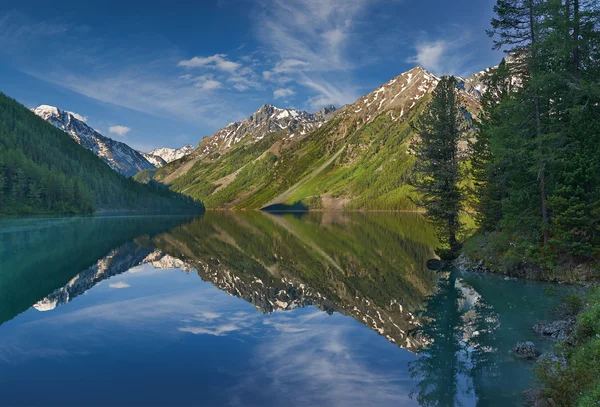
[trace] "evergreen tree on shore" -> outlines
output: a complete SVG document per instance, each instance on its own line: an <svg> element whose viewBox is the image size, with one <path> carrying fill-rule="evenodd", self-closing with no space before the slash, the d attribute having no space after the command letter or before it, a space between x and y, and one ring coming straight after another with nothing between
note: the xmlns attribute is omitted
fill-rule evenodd
<svg viewBox="0 0 600 407"><path fill-rule="evenodd" d="M463 136L465 118L464 113L465 109L461 104L458 97L455 77L448 76L441 79L433 93L432 99L424 113L414 124L417 139L412 146L412 151L416 156L415 173L412 183L419 195L417 204L426 209L427 216L437 229L440 240L446 247L440 250L440 256L451 258L457 254L460 248L459 235L462 229L460 215L462 208L463 192L459 186L463 176L460 166L459 142Z"/></svg>

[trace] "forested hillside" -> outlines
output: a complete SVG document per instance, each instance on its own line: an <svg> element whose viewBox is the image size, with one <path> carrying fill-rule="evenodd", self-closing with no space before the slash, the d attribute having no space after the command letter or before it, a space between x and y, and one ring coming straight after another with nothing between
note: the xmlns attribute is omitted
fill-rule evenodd
<svg viewBox="0 0 600 407"><path fill-rule="evenodd" d="M59 213L90 213L96 210L156 210L164 211L201 210L203 206L189 198L177 194L156 183L142 185L115 172L91 152L78 145L69 135L46 122L14 100L0 93L0 215Z"/></svg>

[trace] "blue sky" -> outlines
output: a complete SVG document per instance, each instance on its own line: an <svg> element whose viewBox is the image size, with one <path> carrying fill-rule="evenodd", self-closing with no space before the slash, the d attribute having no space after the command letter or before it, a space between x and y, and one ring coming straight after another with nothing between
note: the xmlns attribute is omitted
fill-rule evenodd
<svg viewBox="0 0 600 407"><path fill-rule="evenodd" d="M491 50L491 41L486 34L495 0L232 0L207 1L147 0L142 7L138 1L106 0L100 2L76 0L11 2L0 0L0 90L29 107L47 104L78 113L100 132L142 150L165 146L176 147L189 143L197 145L201 138L230 123L248 116L264 103L315 111L325 105L350 103L395 76L419 64L437 74L449 73L464 76L498 63L502 55Z"/></svg>

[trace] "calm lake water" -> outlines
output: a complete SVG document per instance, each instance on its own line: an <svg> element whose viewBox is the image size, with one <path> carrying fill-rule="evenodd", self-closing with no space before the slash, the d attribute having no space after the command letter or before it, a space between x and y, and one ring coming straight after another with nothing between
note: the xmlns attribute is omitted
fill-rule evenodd
<svg viewBox="0 0 600 407"><path fill-rule="evenodd" d="M530 329L535 322L549 318L561 295L548 295L549 291L561 292L560 288L456 271L437 273L424 267L437 242L423 217L413 214L320 213L303 215L275 215L258 212L210 212L200 218L123 216L51 219L17 219L0 221L0 405L81 406L85 405L244 406L504 406L521 404L520 393L532 383L531 364L512 356L510 349L518 340L533 340L541 351L552 345Z"/></svg>

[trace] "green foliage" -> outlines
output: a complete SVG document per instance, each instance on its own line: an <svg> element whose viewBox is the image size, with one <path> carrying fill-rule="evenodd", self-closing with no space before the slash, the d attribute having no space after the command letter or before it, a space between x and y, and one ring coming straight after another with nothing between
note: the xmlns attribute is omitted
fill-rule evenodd
<svg viewBox="0 0 600 407"><path fill-rule="evenodd" d="M415 124L415 128L418 138L412 147L416 159L414 166L415 176L412 181L418 193L417 203L426 209L428 217L438 230L441 240L447 247L440 249L438 254L446 259L454 258L460 247L458 236L462 228L460 216L464 199L464 194L460 187L463 176L460 166L459 142L463 136L466 129L464 113L465 109L458 100L456 81L454 77L443 77L433 93L432 100Z"/></svg>
<svg viewBox="0 0 600 407"><path fill-rule="evenodd" d="M546 400L552 400L555 406L596 406L600 400L600 288L596 288L589 293L586 299L585 309L578 315L572 345L562 344L557 347L556 351L560 357L564 358L564 362L560 360L543 360L538 364L537 373L542 385L542 398ZM577 308L582 304L577 303Z"/></svg>
<svg viewBox="0 0 600 407"><path fill-rule="evenodd" d="M153 178L155 175L157 171L157 169L148 169L140 171L132 177L134 180L140 183L146 184L150 182Z"/></svg>
<svg viewBox="0 0 600 407"><path fill-rule="evenodd" d="M284 196L283 204L291 204L301 202L314 209L322 209L325 197L345 200L348 209L391 210L412 210L416 208L411 199L414 190L405 182L410 175L414 157L408 153L408 143L413 134L409 122L410 116L403 121L393 120L387 115L382 115L359 127L349 127L343 139L339 138L340 119L335 119L300 140L282 144L280 134L272 134L255 143L240 142L238 146L220 156L197 160L186 173L177 177L171 185L173 189L204 201L208 207L261 208L277 197ZM165 179L180 163L174 163L158 170L155 179ZM428 98L418 101L410 115L421 111ZM336 154L336 159L326 165Z"/></svg>
<svg viewBox="0 0 600 407"><path fill-rule="evenodd" d="M582 296L577 295L570 295L563 300L562 309L562 314L569 316L575 316L580 313L583 308L584 304Z"/></svg>
<svg viewBox="0 0 600 407"><path fill-rule="evenodd" d="M142 185L115 172L91 152L78 145L70 136L41 119L14 100L0 93L0 215L43 214L65 213L69 214L88 213L101 209L174 210L201 210L203 206L172 192L154 181L148 185Z"/></svg>
<svg viewBox="0 0 600 407"><path fill-rule="evenodd" d="M600 240L600 72L598 61L600 38L600 11L594 2L549 0L538 1L518 0L499 0L495 8L496 16L489 34L496 37L496 47L505 48L511 55L488 80L490 91L484 103L484 112L474 153L474 176L477 188L478 225L483 233L498 231L501 257L515 256L535 262L546 268L553 268L559 260L591 261L597 257Z"/></svg>

